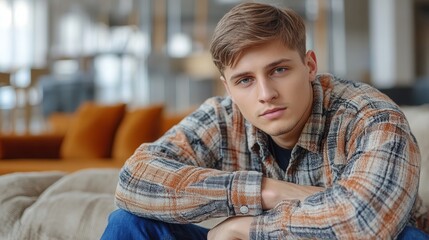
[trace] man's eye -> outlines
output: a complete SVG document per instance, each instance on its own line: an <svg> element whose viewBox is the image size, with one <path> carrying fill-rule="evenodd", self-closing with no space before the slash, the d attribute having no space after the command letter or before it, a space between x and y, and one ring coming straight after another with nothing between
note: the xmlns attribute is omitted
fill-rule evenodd
<svg viewBox="0 0 429 240"><path fill-rule="evenodd" d="M275 68L273 72L274 74L277 73L282 73L287 71L287 68L283 67L277 67L279 68Z"/></svg>
<svg viewBox="0 0 429 240"><path fill-rule="evenodd" d="M250 83L251 83L252 79L250 78L244 78L239 80L235 83L238 85L246 85Z"/></svg>

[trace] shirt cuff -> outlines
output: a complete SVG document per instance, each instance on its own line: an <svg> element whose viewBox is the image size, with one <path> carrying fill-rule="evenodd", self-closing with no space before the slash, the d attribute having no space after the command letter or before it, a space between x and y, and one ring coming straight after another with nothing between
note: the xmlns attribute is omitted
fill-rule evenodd
<svg viewBox="0 0 429 240"><path fill-rule="evenodd" d="M290 218L292 214L297 208L301 202L298 200L292 200L290 201L284 201L280 202L277 206L272 209L267 211L262 214L255 217L251 225L249 233L249 239L285 239L291 237L288 227L290 223Z"/></svg>
<svg viewBox="0 0 429 240"><path fill-rule="evenodd" d="M243 215L250 215L254 216L262 213L261 192L261 188L262 174L258 172L254 171L239 171L235 172L231 181L229 196L229 203L234 212L234 215L238 216Z"/></svg>

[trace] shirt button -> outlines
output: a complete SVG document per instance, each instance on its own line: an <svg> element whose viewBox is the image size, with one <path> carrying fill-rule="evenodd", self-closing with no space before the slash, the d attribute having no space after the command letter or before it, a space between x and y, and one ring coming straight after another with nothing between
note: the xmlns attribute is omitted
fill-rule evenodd
<svg viewBox="0 0 429 240"><path fill-rule="evenodd" d="M247 206L241 206L240 208L240 212L243 214L246 214L250 211L249 210Z"/></svg>

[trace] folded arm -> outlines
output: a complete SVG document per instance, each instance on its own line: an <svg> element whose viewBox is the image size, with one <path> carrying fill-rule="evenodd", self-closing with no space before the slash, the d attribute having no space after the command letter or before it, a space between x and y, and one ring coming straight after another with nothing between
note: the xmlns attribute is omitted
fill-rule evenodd
<svg viewBox="0 0 429 240"><path fill-rule="evenodd" d="M262 206L264 210L269 210L273 208L282 201L290 201L295 200L302 201L306 198L325 189L321 187L307 186L299 185L283 181L267 178L262 178L261 196ZM239 217L232 217L227 219L209 231L208 238L209 240L222 239L249 239L249 233L254 217L252 216L241 216Z"/></svg>
<svg viewBox="0 0 429 240"><path fill-rule="evenodd" d="M198 222L214 217L239 216L245 214L257 215L262 213L261 198L260 200L262 172L252 171L238 162L241 158L231 145L236 143L230 139L239 140L229 135L237 132L223 128L221 132L219 124L230 125L223 122L229 119L222 119L225 109L214 103L208 103L187 118L154 143L141 145L126 163L121 172L116 194L116 202L119 207L139 215L168 222L177 222L181 223Z"/></svg>

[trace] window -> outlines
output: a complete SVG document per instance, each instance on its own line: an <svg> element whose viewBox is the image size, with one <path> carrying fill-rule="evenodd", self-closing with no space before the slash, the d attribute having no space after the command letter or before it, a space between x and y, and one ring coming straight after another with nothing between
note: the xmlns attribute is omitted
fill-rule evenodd
<svg viewBox="0 0 429 240"><path fill-rule="evenodd" d="M0 45L2 48L2 53L0 56L0 70L9 71L23 67L36 66L44 66L46 62L47 46L47 17L46 0L40 0L36 1L30 0L0 0L0 36L5 36L0 38Z"/></svg>

